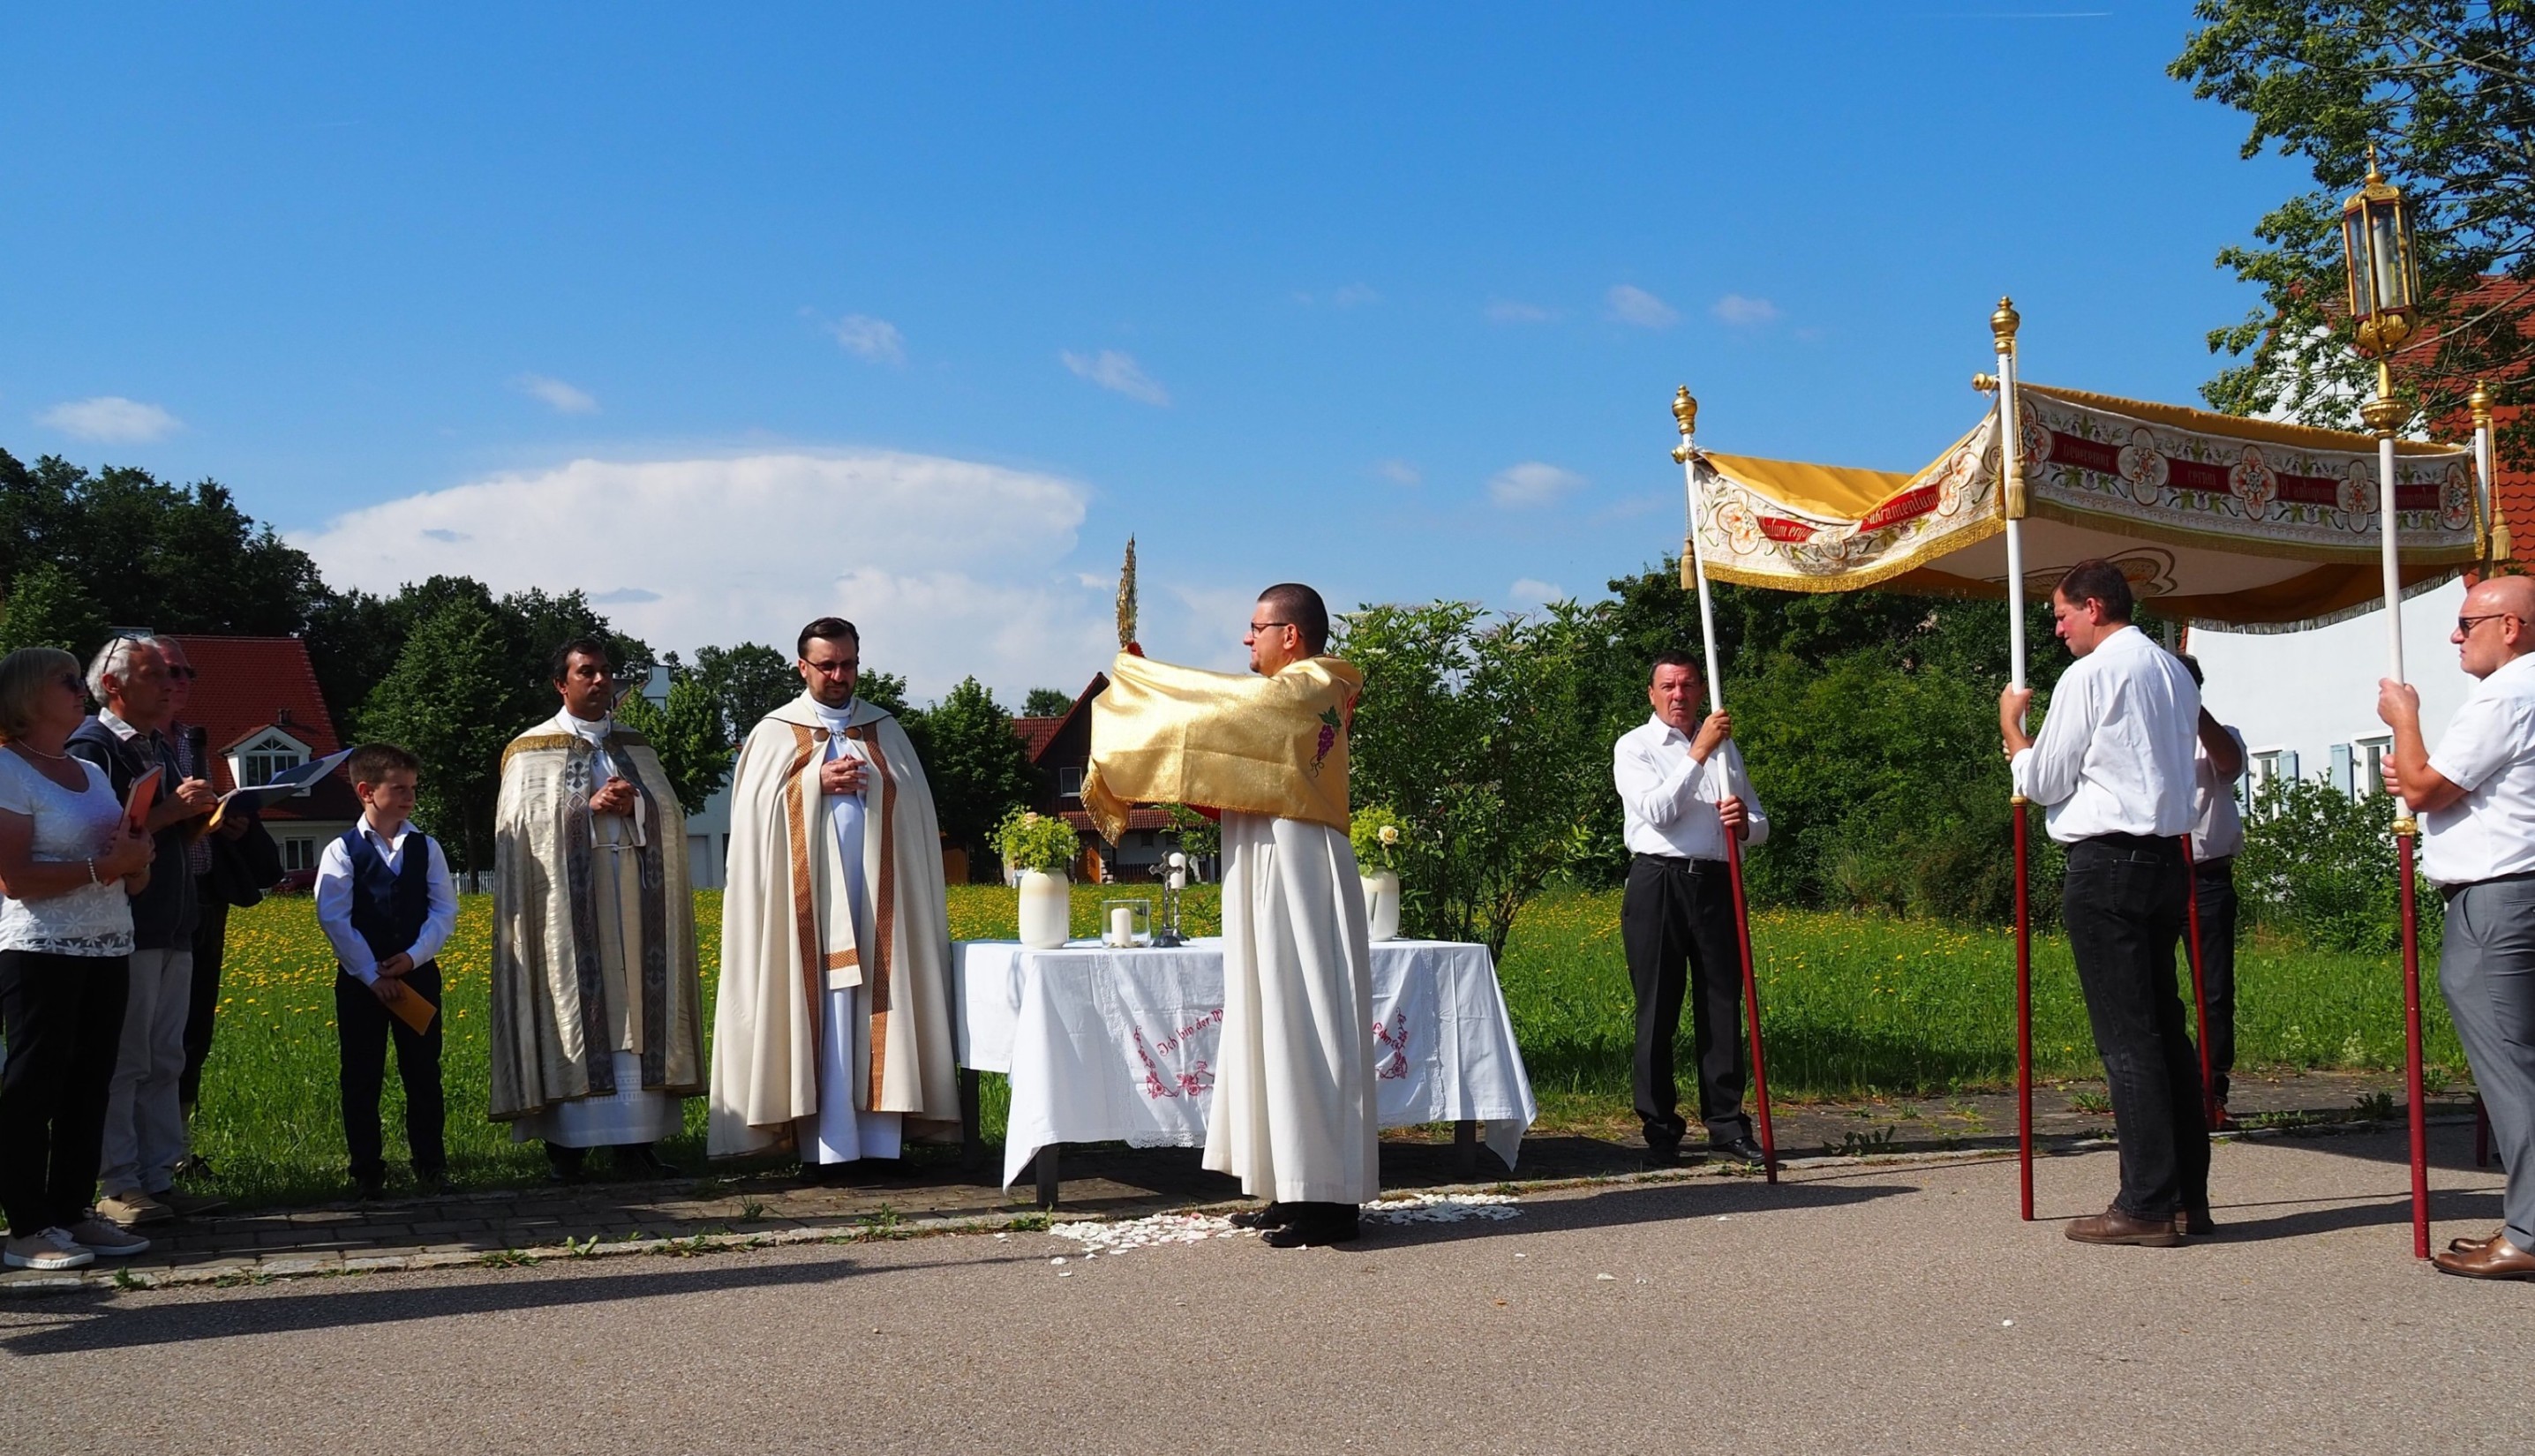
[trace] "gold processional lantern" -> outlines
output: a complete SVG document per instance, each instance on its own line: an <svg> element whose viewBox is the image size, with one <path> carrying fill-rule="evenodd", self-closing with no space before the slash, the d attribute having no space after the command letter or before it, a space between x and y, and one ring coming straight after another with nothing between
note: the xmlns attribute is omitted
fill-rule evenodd
<svg viewBox="0 0 2535 1456"><path fill-rule="evenodd" d="M2369 151L2369 171L2361 190L2344 201L2342 219L2349 309L2355 324L2358 352L2380 363L2381 381L2385 357L2412 337L2417 329L2420 286L2413 214L2400 191L2380 176L2373 144Z"/></svg>

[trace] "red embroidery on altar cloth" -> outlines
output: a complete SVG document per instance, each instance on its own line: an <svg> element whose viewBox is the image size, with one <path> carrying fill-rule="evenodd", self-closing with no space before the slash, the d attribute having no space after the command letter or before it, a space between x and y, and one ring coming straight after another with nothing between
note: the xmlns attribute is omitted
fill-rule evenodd
<svg viewBox="0 0 2535 1456"><path fill-rule="evenodd" d="M1407 1048L1408 1039L1405 1012L1394 1012L1389 1023L1376 1022L1372 1031L1379 1045L1391 1054L1376 1067L1377 1079L1402 1079L1408 1075Z"/></svg>
<svg viewBox="0 0 2535 1456"><path fill-rule="evenodd" d="M1171 1035L1148 1047L1143 1028L1134 1029L1135 1050L1144 1067L1144 1092L1151 1100L1199 1095L1210 1089L1214 1081L1208 1061L1202 1059L1194 1060L1187 1070L1166 1075L1153 1057L1156 1051L1166 1056L1178 1051L1190 1036L1208 1027L1220 1025L1223 1019L1223 1009L1216 1008L1203 1014Z"/></svg>

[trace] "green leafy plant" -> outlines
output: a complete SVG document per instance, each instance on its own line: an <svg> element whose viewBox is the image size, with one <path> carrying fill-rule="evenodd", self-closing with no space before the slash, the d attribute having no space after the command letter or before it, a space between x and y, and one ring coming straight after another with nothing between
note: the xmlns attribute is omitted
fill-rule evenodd
<svg viewBox="0 0 2535 1456"><path fill-rule="evenodd" d="M1369 805L1353 811L1350 823L1350 841L1359 864L1369 867L1378 859L1383 869L1394 869L1393 852L1406 834L1405 826L1396 812L1386 805Z"/></svg>
<svg viewBox="0 0 2535 1456"><path fill-rule="evenodd" d="M1002 820L991 836L991 844L1008 866L1062 876L1080 853L1080 839L1075 829L1062 819L1026 810L1015 810Z"/></svg>
<svg viewBox="0 0 2535 1456"><path fill-rule="evenodd" d="M1220 825L1185 806L1165 805L1163 809L1170 820L1178 848L1186 855L1194 859L1203 859L1220 853Z"/></svg>

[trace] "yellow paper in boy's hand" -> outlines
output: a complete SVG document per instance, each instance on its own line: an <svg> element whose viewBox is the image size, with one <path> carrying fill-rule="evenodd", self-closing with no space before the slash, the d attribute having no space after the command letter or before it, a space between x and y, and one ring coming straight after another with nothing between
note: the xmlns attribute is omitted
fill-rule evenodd
<svg viewBox="0 0 2535 1456"><path fill-rule="evenodd" d="M383 1002L385 1007L419 1035L427 1032L437 1011L436 1005L408 986L402 997L393 1001Z"/></svg>

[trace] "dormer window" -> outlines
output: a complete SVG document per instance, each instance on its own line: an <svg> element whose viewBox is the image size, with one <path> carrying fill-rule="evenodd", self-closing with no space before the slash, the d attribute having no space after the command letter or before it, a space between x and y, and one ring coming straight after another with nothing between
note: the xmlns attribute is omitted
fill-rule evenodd
<svg viewBox="0 0 2535 1456"><path fill-rule="evenodd" d="M240 787L252 787L264 784L306 763L311 752L308 746L277 728L269 728L248 738L228 751L232 777Z"/></svg>

